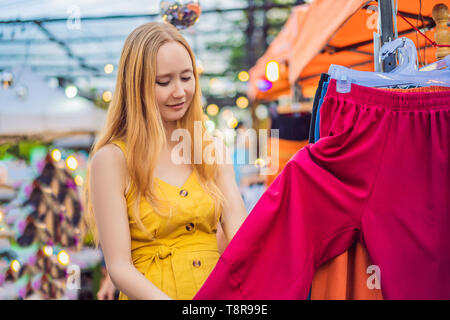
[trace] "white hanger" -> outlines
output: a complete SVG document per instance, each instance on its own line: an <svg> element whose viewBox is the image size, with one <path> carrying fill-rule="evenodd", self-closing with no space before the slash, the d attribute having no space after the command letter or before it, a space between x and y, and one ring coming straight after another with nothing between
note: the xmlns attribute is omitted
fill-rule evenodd
<svg viewBox="0 0 450 320"><path fill-rule="evenodd" d="M337 80L336 91L342 93L351 92L351 83L369 87L386 87L404 85L429 86L433 85L450 87L450 70L447 69L443 70L419 71L417 65L417 52L414 43L408 38L402 37L383 45L380 51L381 59L385 59L390 54L398 50L399 60L399 65L389 73L381 72L374 72L358 71L342 66L332 64L328 71L330 78ZM446 56L444 64L448 61Z"/></svg>

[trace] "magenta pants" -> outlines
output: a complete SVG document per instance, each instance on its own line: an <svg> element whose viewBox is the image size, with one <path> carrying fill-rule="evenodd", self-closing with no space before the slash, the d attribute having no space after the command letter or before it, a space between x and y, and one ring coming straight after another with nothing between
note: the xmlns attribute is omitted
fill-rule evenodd
<svg viewBox="0 0 450 320"><path fill-rule="evenodd" d="M217 265L194 299L306 299L308 294L314 273L323 263L347 250L355 241L359 241L366 247L372 263L378 270L384 299L450 299L450 92L394 92L352 85L352 93L336 93L336 82L332 79L321 109L320 140L299 150L288 163L282 172L262 196L221 257Z"/></svg>

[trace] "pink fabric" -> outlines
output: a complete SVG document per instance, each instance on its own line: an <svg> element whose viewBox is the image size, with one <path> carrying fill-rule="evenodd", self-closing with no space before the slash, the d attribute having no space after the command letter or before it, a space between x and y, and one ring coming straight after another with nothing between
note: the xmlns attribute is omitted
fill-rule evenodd
<svg viewBox="0 0 450 320"><path fill-rule="evenodd" d="M351 93L344 94L336 93L336 82L331 81L321 109L321 139L315 144L306 146L297 152L282 172L263 195L221 257L217 265L194 299L306 299L314 273L324 262L346 251L357 240L366 247L372 262L381 269L381 289L385 299L450 299L450 92L412 93L392 92L352 85Z"/></svg>

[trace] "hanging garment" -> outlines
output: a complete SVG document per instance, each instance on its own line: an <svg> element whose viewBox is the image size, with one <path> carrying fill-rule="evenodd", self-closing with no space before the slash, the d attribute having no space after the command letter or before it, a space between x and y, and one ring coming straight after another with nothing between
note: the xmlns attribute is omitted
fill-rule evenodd
<svg viewBox="0 0 450 320"><path fill-rule="evenodd" d="M315 273L312 283L311 294L311 300L383 300L382 292L380 288L373 284L370 278L373 272L370 268L373 264L370 260L366 248L359 242L355 242L348 250L323 264ZM367 284L368 279L370 285Z"/></svg>
<svg viewBox="0 0 450 320"><path fill-rule="evenodd" d="M308 139L310 122L311 122L311 113L307 112L303 112L299 113L277 114L271 118L271 129L275 129L279 130L279 138L285 140L302 141Z"/></svg>
<svg viewBox="0 0 450 320"><path fill-rule="evenodd" d="M379 300L383 299L381 290L373 286L368 287L366 282L369 276L370 266L373 265L369 258L367 251L358 241L345 252L327 262L318 269L314 276L312 284L311 297L312 300ZM412 89L396 89L382 88L382 90L400 92L429 92L446 91L450 90L448 87L431 86Z"/></svg>
<svg viewBox="0 0 450 320"><path fill-rule="evenodd" d="M323 83L321 96L318 104L316 117L315 130L315 142L320 139L320 110L323 103L323 101L327 91L329 81L326 81Z"/></svg>
<svg viewBox="0 0 450 320"><path fill-rule="evenodd" d="M313 103L313 107L312 111L310 127L309 132L309 140L310 144L315 142L315 135L314 137L315 131L315 127L317 111L318 106L322 93L322 86L324 82L328 81L329 77L329 75L325 73L321 73L318 87L316 91Z"/></svg>
<svg viewBox="0 0 450 320"><path fill-rule="evenodd" d="M321 85L321 92L318 97L318 101L315 112L313 110L313 116L315 120L313 127L314 133L311 141L311 136L309 141L316 142L320 137L320 109L327 91L328 83L329 81L325 80ZM449 87L434 86L426 87L409 86L409 88L379 88L379 89L388 91L399 92L429 92L448 91Z"/></svg>
<svg viewBox="0 0 450 320"><path fill-rule="evenodd" d="M384 299L450 299L450 200L448 196L450 192L450 92L415 93L391 92L352 84L351 94L336 93L336 81L331 79L321 112L321 138L317 143L307 145L296 154L264 194L222 255L213 271L194 299L303 299L307 297L314 273L322 264L345 251L358 241L366 247L371 261L376 268Z"/></svg>
<svg viewBox="0 0 450 320"><path fill-rule="evenodd" d="M311 121L312 121L312 113L293 113L291 114L275 114L271 119L271 129L277 129L279 132L277 141L279 150L278 151L278 157L276 160L271 153L272 147L268 147L268 156L271 157L270 165L274 172L273 174L267 175L266 186L270 185L277 176L282 170L291 157L299 150L308 143L308 139ZM270 138L268 143L272 146L276 138Z"/></svg>

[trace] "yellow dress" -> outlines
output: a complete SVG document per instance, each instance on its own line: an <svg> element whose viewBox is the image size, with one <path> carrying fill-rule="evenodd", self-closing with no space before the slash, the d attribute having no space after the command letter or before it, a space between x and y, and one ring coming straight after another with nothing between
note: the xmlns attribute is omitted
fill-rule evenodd
<svg viewBox="0 0 450 320"><path fill-rule="evenodd" d="M157 187L155 191L159 199L168 200L168 205L164 205L160 210L164 213L164 217L155 212L148 201L141 199L140 205L141 219L146 228L154 235L154 240L150 240L138 227L134 220L132 212L133 208L131 197L135 191L131 185L126 195L128 216L131 238L131 253L134 266L150 281L173 299L188 300L193 298L215 266L219 258L219 254L216 236L216 229L218 221L214 216L214 201L203 189L199 183L195 169L181 188L174 186L155 177ZM127 156L126 147L123 141L111 142L121 148L125 156ZM128 300L127 296L120 291L119 300ZM169 210L169 205L172 209L172 217L168 218Z"/></svg>

